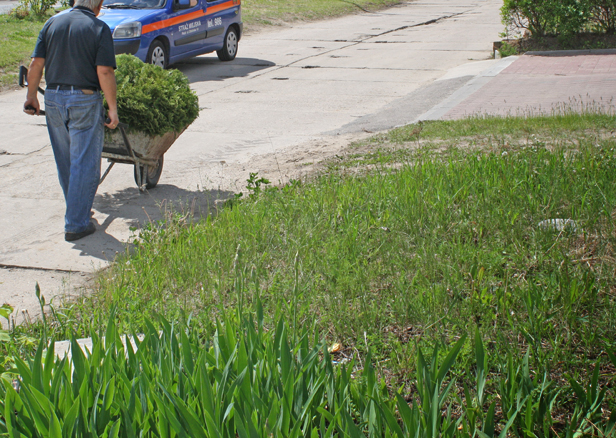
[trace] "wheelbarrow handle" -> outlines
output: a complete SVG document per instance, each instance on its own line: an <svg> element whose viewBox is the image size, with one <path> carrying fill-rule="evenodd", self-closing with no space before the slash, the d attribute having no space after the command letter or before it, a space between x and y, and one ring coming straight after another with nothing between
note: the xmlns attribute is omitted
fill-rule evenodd
<svg viewBox="0 0 616 438"><path fill-rule="evenodd" d="M28 72L28 68L22 65L19 70L19 84L22 88L28 86L27 78ZM118 126L127 129L129 126L123 123L119 123ZM45 92L42 88L38 87L38 92L44 96ZM35 108L31 106L28 106L24 108L27 110L35 110ZM39 110L39 115L45 115L45 110ZM110 123L110 119L106 117L105 122L106 124Z"/></svg>
<svg viewBox="0 0 616 438"><path fill-rule="evenodd" d="M27 78L28 72L28 68L22 65L19 70L19 86L23 88L28 86ZM40 87L38 87L38 92L42 94L43 96L46 92Z"/></svg>
<svg viewBox="0 0 616 438"><path fill-rule="evenodd" d="M127 129L128 127L128 125L124 123L120 122L119 122L117 126L122 128ZM105 124L109 124L111 122L110 118L107 117L105 120Z"/></svg>
<svg viewBox="0 0 616 438"><path fill-rule="evenodd" d="M19 83L20 87L27 87L28 83L27 82L28 69L24 66L20 66L19 73ZM36 109L29 105L24 108L27 110L31 110L36 111ZM42 88L38 87L38 92L42 94L42 95L46 94ZM45 111L40 109L39 110L39 115L45 115Z"/></svg>
<svg viewBox="0 0 616 438"><path fill-rule="evenodd" d="M27 110L31 110L36 111L36 109L32 106L29 105L24 108ZM39 110L39 115L43 115L44 117L45 113L45 110Z"/></svg>

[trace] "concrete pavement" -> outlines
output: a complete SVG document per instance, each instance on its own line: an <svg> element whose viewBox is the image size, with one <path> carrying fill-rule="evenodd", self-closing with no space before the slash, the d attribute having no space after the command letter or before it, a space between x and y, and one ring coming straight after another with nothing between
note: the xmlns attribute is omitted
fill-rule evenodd
<svg viewBox="0 0 616 438"><path fill-rule="evenodd" d="M201 115L165 154L165 166L158 188L145 193L138 193L130 166L117 165L99 189L94 205L94 218L98 224L98 233L71 244L63 241L64 205L43 118L28 117L21 112L24 91L0 94L0 149L8 152L0 156L0 300L35 314L34 283L38 280L45 295L60 300L80 292L79 287L97 270L108 266L118 252L124 251L134 229L164 216L169 207L206 215L217 201L243 189L248 172L256 172L278 183L305 173L313 163L342 150L349 140L421 119L458 117L475 111L485 112L486 102L500 102L493 94L484 92L494 86L515 96L519 91L499 82L502 76L511 78L516 65L527 57L490 60L492 44L502 29L499 13L500 0L418 0L383 11L300 25L245 36L240 42L238 59L224 64L211 54L192 59L175 66L186 74L200 99ZM567 102L571 89L553 98Z"/></svg>
<svg viewBox="0 0 616 438"><path fill-rule="evenodd" d="M18 0L0 0L0 14L7 14L15 7L19 4Z"/></svg>

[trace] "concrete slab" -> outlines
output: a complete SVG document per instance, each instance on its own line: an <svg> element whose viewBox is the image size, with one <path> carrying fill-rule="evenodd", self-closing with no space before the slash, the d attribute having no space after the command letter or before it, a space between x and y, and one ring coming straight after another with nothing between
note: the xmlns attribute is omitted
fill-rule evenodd
<svg viewBox="0 0 616 438"><path fill-rule="evenodd" d="M18 5L19 2L16 0L0 0L0 14L8 14L14 7Z"/></svg>
<svg viewBox="0 0 616 438"><path fill-rule="evenodd" d="M364 69L368 66L379 72L386 70L398 70L421 71L428 70L442 74L450 68L466 62L470 59L479 58L474 51L453 51L449 52L417 50L407 46L404 56L401 60L401 48L396 44L362 44L337 51L338 57L319 58L317 62L314 58L299 61L294 65L299 67L314 66L337 68L347 68ZM488 59L489 55L485 51L480 58L483 60Z"/></svg>
<svg viewBox="0 0 616 438"><path fill-rule="evenodd" d="M0 304L10 304L14 309L11 325L18 324L26 324L30 323L40 316L40 305L35 293L35 289L37 282L46 303L51 304L58 308L64 303L68 303L74 297L84 293L81 286L91 278L89 274L76 272L70 273L63 271L26 269L3 267L0 270L0 289L2 293ZM1 320L0 325L6 329L9 321Z"/></svg>
<svg viewBox="0 0 616 438"><path fill-rule="evenodd" d="M14 161L15 160L9 157L11 156L1 155L0 156L0 167L6 166L7 165Z"/></svg>
<svg viewBox="0 0 616 438"><path fill-rule="evenodd" d="M19 155L25 155L42 150L45 146L50 146L49 139L43 140L47 134L47 129L45 124L29 125L29 129L26 131L23 126L14 123L10 124L0 123L0 131L2 134L0 141L0 147L10 154Z"/></svg>
<svg viewBox="0 0 616 438"><path fill-rule="evenodd" d="M66 341L58 341L54 343L54 351L57 358L62 359L68 356L69 362L72 358L71 341ZM76 339L77 344L82 351L86 354L91 353L93 346L92 338L83 338L79 339ZM138 348L134 337L130 336L122 335L121 338L122 343L125 349L127 348L127 337L130 342L133 353L136 352ZM146 337L142 334L137 334L137 340L142 341ZM105 338L104 336L100 338L104 344Z"/></svg>
<svg viewBox="0 0 616 438"><path fill-rule="evenodd" d="M63 201L63 195L60 187L57 181L57 174L54 160L51 151L51 147L46 148L41 151L30 154L18 155L13 156L14 160L9 165L0 168L0 193L4 196L15 198L34 199L41 199ZM8 220L15 220L14 216L10 215ZM0 259L2 253L0 250Z"/></svg>
<svg viewBox="0 0 616 438"><path fill-rule="evenodd" d="M408 120L426 120L430 119L426 114L439 103L448 99L460 89L465 87L468 82L473 80L474 76L457 76L444 80L435 81L428 85L418 88L413 92L391 103L374 113L363 116L331 133L336 134L342 134L355 132L359 129L368 133L377 132L408 124ZM447 107L446 112L451 108Z"/></svg>

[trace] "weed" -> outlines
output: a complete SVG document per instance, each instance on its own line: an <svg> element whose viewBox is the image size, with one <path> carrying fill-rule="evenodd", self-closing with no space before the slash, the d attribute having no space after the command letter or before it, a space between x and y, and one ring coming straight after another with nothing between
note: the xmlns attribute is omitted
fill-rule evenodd
<svg viewBox="0 0 616 438"><path fill-rule="evenodd" d="M253 199L259 195L261 191L261 186L270 184L270 181L265 178L261 177L258 178L258 173L251 172L247 180L247 184L246 188L250 193L250 198Z"/></svg>

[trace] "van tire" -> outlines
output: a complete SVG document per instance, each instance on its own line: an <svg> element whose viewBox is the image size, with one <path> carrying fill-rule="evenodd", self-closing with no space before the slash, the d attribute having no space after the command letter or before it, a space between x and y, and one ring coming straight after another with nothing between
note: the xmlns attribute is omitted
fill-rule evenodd
<svg viewBox="0 0 616 438"><path fill-rule="evenodd" d="M237 53L238 47L238 40L239 42L238 34L235 27L231 26L227 31L225 35L223 48L217 51L218 58L222 61L230 61L235 59Z"/></svg>
<svg viewBox="0 0 616 438"><path fill-rule="evenodd" d="M150 46L146 59L146 63L157 65L163 68L167 68L169 59L168 58L168 52L166 48L164 43L159 40L154 40Z"/></svg>

